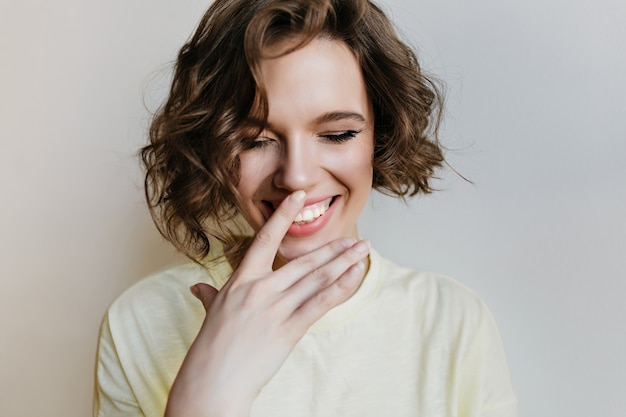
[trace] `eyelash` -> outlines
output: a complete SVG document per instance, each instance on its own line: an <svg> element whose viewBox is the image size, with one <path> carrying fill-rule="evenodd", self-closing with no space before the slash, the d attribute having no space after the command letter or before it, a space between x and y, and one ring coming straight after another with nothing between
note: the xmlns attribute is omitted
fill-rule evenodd
<svg viewBox="0 0 626 417"><path fill-rule="evenodd" d="M273 140L265 138L255 140L248 145L247 149L251 150L252 149L259 149L263 148L268 145Z"/></svg>
<svg viewBox="0 0 626 417"><path fill-rule="evenodd" d="M356 137L356 135L360 133L361 131L348 130L348 131L343 132L336 134L329 134L319 135L322 137L332 142L338 143L342 143L350 140Z"/></svg>
<svg viewBox="0 0 626 417"><path fill-rule="evenodd" d="M343 132L335 134L325 134L319 136L333 143L341 143L346 142L356 137L361 131L349 130ZM274 139L268 138L259 138L249 144L248 149L259 149L263 148L268 145L274 141Z"/></svg>

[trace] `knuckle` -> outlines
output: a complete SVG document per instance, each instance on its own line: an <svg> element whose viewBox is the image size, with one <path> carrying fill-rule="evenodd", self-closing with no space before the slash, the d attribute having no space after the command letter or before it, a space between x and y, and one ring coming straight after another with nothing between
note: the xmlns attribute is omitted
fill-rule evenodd
<svg viewBox="0 0 626 417"><path fill-rule="evenodd" d="M267 230L267 228L263 228L257 232L255 236L255 240L259 245L264 246L268 246L272 243L273 239L273 235L271 231Z"/></svg>
<svg viewBox="0 0 626 417"><path fill-rule="evenodd" d="M329 291L323 291L318 293L315 297L316 302L321 308L325 309L329 309L333 307L334 305L334 299Z"/></svg>
<svg viewBox="0 0 626 417"><path fill-rule="evenodd" d="M302 256L295 259L298 265L302 267L306 270L313 270L316 266L316 258L313 256L309 254Z"/></svg>
<svg viewBox="0 0 626 417"><path fill-rule="evenodd" d="M343 252L352 247L355 242L356 241L352 238L343 238L333 241L332 243L332 248L335 252L339 253Z"/></svg>
<svg viewBox="0 0 626 417"><path fill-rule="evenodd" d="M259 301L264 299L266 295L267 290L267 286L263 280L259 280L252 283L246 286L244 293L241 300L241 310L250 312L253 311L258 307Z"/></svg>
<svg viewBox="0 0 626 417"><path fill-rule="evenodd" d="M331 280L331 276L328 271L327 271L323 268L319 268L311 271L310 276L313 280L321 286L326 284Z"/></svg>
<svg viewBox="0 0 626 417"><path fill-rule="evenodd" d="M343 279L338 279L335 284L337 288L342 294L346 294L348 293L352 290L353 286L347 280Z"/></svg>

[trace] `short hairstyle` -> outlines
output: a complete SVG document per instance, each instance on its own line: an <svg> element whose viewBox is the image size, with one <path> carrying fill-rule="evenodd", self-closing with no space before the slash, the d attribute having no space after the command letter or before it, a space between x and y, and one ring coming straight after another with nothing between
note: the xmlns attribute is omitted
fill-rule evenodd
<svg viewBox="0 0 626 417"><path fill-rule="evenodd" d="M263 121L267 119L267 101L258 76L258 66L268 45L287 38L298 39L297 45L284 53L297 49L316 37L323 37L344 42L353 52L361 67L374 117L373 189L402 198L432 191L430 180L445 161L437 137L443 99L437 84L424 74L413 51L398 38L390 21L379 7L367 0L216 0L205 14L192 37L179 51L168 99L154 116L149 132L150 142L140 152L146 169L145 194L151 214L161 234L179 250L197 263L207 256L213 239L219 240L235 259L243 251L236 238L242 229L237 224L239 201L237 186L239 175L239 155L260 132L248 123L252 111Z"/></svg>

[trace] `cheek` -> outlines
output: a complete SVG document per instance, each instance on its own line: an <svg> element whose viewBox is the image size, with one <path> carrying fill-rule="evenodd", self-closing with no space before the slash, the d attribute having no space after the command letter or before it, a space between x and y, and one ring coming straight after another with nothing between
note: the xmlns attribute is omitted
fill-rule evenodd
<svg viewBox="0 0 626 417"><path fill-rule="evenodd" d="M368 146L359 153L358 159L354 161L353 169L356 174L355 182L356 192L363 193L366 200L372 189L374 168L373 167L373 146Z"/></svg>
<svg viewBox="0 0 626 417"><path fill-rule="evenodd" d="M373 170L372 160L373 156L373 150L371 146L363 146L346 152L338 156L334 162L336 167L336 171L347 185L358 189L352 191L360 191L369 192L372 186Z"/></svg>
<svg viewBox="0 0 626 417"><path fill-rule="evenodd" d="M261 188L268 174L268 168L270 165L267 161L266 156L259 152L246 152L240 156L240 176L237 188L242 197L246 200L245 203L249 205L251 199Z"/></svg>

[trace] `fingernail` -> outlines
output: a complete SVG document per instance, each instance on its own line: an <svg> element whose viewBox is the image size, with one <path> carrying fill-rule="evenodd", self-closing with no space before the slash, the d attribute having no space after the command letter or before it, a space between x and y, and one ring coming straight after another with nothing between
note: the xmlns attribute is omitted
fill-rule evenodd
<svg viewBox="0 0 626 417"><path fill-rule="evenodd" d="M197 298L199 298L200 294L200 292L197 286L198 285L192 285L190 288L191 293Z"/></svg>
<svg viewBox="0 0 626 417"><path fill-rule="evenodd" d="M303 202L306 196L306 195L305 191L301 190L299 190L291 194L290 198L293 202L298 203L299 203Z"/></svg>
<svg viewBox="0 0 626 417"><path fill-rule="evenodd" d="M367 240L362 240L357 243L354 247L357 252L364 254L369 252L370 250L370 242Z"/></svg>

